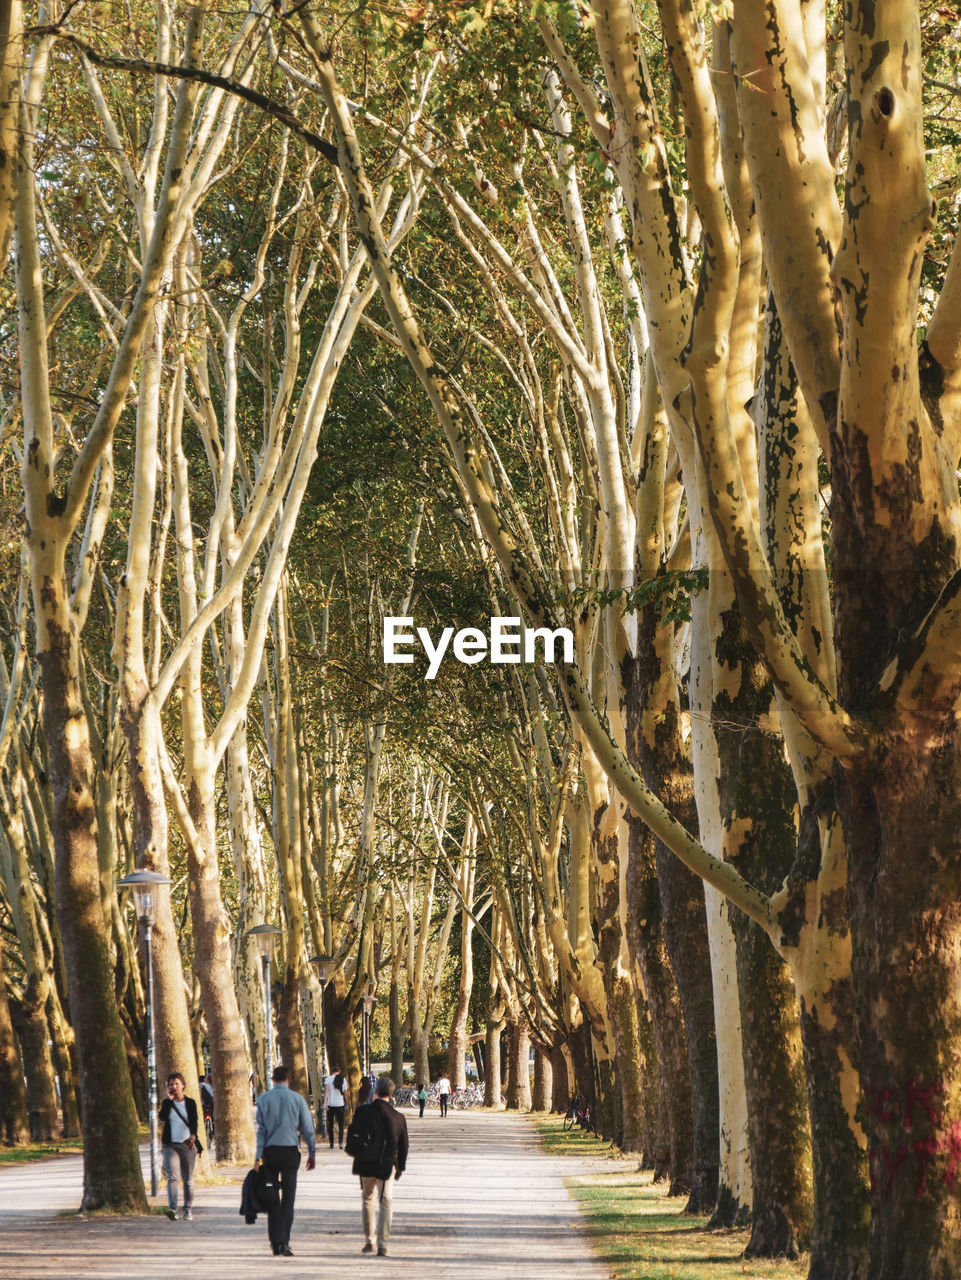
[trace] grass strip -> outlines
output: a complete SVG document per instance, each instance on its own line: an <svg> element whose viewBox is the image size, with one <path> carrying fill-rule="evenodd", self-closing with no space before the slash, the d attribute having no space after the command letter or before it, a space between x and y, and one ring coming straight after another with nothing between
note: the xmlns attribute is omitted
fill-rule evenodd
<svg viewBox="0 0 961 1280"><path fill-rule="evenodd" d="M626 1156L592 1135L577 1130L564 1134L560 1117L544 1116L534 1119L547 1153L592 1161L590 1171L578 1171L565 1179L582 1212L595 1251L617 1280L769 1280L805 1280L808 1261L742 1259L750 1235L748 1229L706 1230L706 1218L681 1214L683 1198L668 1198L664 1184L654 1185L651 1172L638 1170L636 1158Z"/></svg>
<svg viewBox="0 0 961 1280"><path fill-rule="evenodd" d="M75 1139L59 1139L54 1142L31 1143L15 1147L0 1147L0 1165L28 1163L57 1156L82 1152L83 1144L80 1138Z"/></svg>

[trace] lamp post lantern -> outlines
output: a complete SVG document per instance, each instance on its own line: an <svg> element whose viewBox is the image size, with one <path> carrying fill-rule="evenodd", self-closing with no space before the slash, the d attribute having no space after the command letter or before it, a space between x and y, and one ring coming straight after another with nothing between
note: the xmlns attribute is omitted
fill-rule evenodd
<svg viewBox="0 0 961 1280"><path fill-rule="evenodd" d="M374 981L367 981L362 999L363 1003L362 1042L362 1054L365 1066L365 1075L370 1079L371 1073L370 1027L373 1010L376 1003L375 986Z"/></svg>
<svg viewBox="0 0 961 1280"><path fill-rule="evenodd" d="M264 923L253 927L249 930L247 936L255 938L259 947L261 955L263 979L266 1037L266 1089L270 1089L273 1067L273 1054L270 986L270 965L276 941L282 932L279 927L268 923Z"/></svg>
<svg viewBox="0 0 961 1280"><path fill-rule="evenodd" d="M326 1030L325 995L326 984L333 972L335 962L332 957L320 955L309 958L311 963L315 967L320 987L320 1056L321 1078L320 1123L320 1138L326 1137L326 1127L327 1123L326 1110L323 1105L323 1090L328 1071L326 1044Z"/></svg>
<svg viewBox="0 0 961 1280"><path fill-rule="evenodd" d="M152 870L135 870L117 882L118 889L132 890L136 915L144 935L146 981L147 989L146 996L148 1107L150 1142L151 1196L158 1195L159 1161L157 1123L158 1100L154 1030L152 950L152 931L157 915L157 898L161 888L169 886L171 882L168 877Z"/></svg>

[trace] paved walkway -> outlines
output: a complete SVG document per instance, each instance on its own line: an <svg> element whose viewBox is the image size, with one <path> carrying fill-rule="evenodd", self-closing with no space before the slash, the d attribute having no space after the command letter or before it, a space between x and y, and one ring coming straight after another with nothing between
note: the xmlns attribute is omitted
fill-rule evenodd
<svg viewBox="0 0 961 1280"><path fill-rule="evenodd" d="M273 1258L267 1244L265 1219L248 1227L238 1212L241 1171L226 1170L230 1185L199 1186L193 1223L172 1223L163 1216L131 1219L79 1219L74 1212L81 1198L82 1172L79 1156L0 1169L0 1276L7 1280L136 1280L258 1280L277 1271L287 1280L373 1276L380 1280L559 1280L608 1280L610 1272L591 1254L578 1208L564 1187L563 1178L584 1171L590 1162L545 1155L532 1122L524 1117L455 1111L444 1120L430 1111L422 1121L407 1111L412 1144L408 1169L394 1192L394 1230L387 1259L361 1255L360 1194L344 1152L318 1147L318 1168L309 1174L301 1166L292 1239L293 1259Z"/></svg>

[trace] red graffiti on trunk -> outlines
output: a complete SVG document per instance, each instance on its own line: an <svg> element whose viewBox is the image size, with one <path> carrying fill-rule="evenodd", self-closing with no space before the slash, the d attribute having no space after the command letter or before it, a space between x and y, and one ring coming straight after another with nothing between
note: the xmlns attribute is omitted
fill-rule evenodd
<svg viewBox="0 0 961 1280"><path fill-rule="evenodd" d="M927 1191L930 1164L938 1156L947 1156L943 1179L949 1187L961 1181L961 1120L946 1121L940 1106L933 1100L945 1093L945 1082L925 1085L910 1079L902 1089L887 1087L865 1091L867 1115L876 1121L875 1130L890 1129L892 1140L869 1149L869 1169L872 1191L882 1185L885 1199L890 1198L900 1169L905 1163L913 1161L915 1168L915 1196L920 1199ZM927 1136L907 1140L903 1135L928 1130Z"/></svg>

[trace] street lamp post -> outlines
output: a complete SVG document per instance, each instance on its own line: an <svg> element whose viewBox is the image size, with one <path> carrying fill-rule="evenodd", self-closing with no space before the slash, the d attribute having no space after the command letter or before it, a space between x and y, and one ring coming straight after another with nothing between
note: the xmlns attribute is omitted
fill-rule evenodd
<svg viewBox="0 0 961 1280"><path fill-rule="evenodd" d="M309 962L315 966L320 987L320 1048L321 1084L320 1117L320 1138L326 1137L326 1126L327 1122L326 1111L323 1105L323 1090L328 1071L326 1044L326 1028L325 995L326 984L332 974L335 962L331 956L312 956Z"/></svg>
<svg viewBox="0 0 961 1280"><path fill-rule="evenodd" d="M157 897L160 887L170 885L170 879L160 873L148 870L137 870L118 880L118 888L132 890L138 923L143 930L145 948L147 1047L148 1103L150 1142L151 1196L158 1196L159 1158L157 1124L158 1100L154 1030L152 950L152 931L157 916Z"/></svg>
<svg viewBox="0 0 961 1280"><path fill-rule="evenodd" d="M280 927L265 923L252 927L246 936L255 938L261 952L263 980L266 1036L266 1090L270 1089L273 1067L273 1052L270 986L270 965L276 941L282 932Z"/></svg>
<svg viewBox="0 0 961 1280"><path fill-rule="evenodd" d="M373 1008L376 1003L375 988L373 981L367 981L363 996L362 1053L365 1065L365 1075L369 1078L371 1074L370 1027Z"/></svg>

